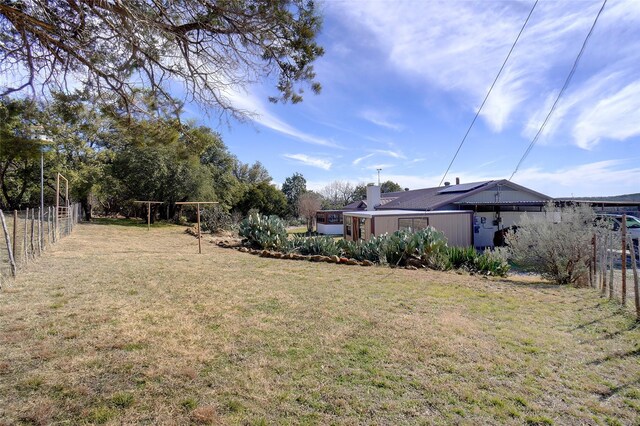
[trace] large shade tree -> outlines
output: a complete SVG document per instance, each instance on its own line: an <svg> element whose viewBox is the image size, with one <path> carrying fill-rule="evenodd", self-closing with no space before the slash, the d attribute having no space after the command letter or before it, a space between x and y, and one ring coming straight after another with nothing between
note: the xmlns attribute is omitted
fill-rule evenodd
<svg viewBox="0 0 640 426"><path fill-rule="evenodd" d="M15 1L0 1L0 76L0 96L28 89L65 92L79 84L104 101L118 100L128 112L135 106L136 92L143 87L159 98L173 99L172 86L178 83L187 100L194 100L208 107L242 116L244 112L233 106L231 90L236 90L267 76L275 76L277 91L270 100L298 102L302 99L303 87L308 84L315 93L320 92L320 85L316 82L312 62L324 52L315 40L320 27L320 20L313 2L304 0L245 0L223 1L197 0L156 1L136 0L127 1L105 0L45 0Z"/></svg>

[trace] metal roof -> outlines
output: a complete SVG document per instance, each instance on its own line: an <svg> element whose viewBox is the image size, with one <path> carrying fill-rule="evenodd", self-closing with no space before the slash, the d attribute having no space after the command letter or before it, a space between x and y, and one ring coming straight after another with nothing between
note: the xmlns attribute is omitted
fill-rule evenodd
<svg viewBox="0 0 640 426"><path fill-rule="evenodd" d="M376 210L372 211L353 211L345 212L342 214L346 216L363 217L367 218L383 216L427 216L451 214L471 214L474 212L470 210L446 210L436 211L414 210Z"/></svg>

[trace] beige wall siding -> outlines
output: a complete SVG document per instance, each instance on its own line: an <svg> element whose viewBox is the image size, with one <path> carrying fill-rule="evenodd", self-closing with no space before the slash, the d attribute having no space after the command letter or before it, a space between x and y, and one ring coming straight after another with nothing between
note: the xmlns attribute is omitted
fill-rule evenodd
<svg viewBox="0 0 640 426"><path fill-rule="evenodd" d="M449 245L464 247L472 245L472 226L471 228L472 215L468 213L436 214L427 214L422 215L400 216L376 216L374 219L375 235L390 234L398 230L398 220L401 218L409 218L428 217L429 221L429 225L444 233L448 241ZM371 219L367 217L365 227L365 238L370 238L371 234ZM352 218L345 213L345 221ZM348 235L346 239L352 239Z"/></svg>
<svg viewBox="0 0 640 426"><path fill-rule="evenodd" d="M472 214L449 214L445 215L435 215L429 216L429 224L439 231L443 232L446 237L450 246L467 247L472 245L472 229L471 224L472 218Z"/></svg>

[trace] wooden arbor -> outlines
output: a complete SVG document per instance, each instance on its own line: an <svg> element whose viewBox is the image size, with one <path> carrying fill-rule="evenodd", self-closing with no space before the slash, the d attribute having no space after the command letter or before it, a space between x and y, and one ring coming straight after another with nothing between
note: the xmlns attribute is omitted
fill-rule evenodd
<svg viewBox="0 0 640 426"><path fill-rule="evenodd" d="M179 205L196 205L197 207L197 226L198 236L197 234L199 249L199 254L201 254L201 235L200 214L200 205L203 204L218 204L218 202L177 202L174 204Z"/></svg>
<svg viewBox="0 0 640 426"><path fill-rule="evenodd" d="M147 220L148 230L150 230L150 213L151 205L154 204L163 204L163 202L159 201L134 201L134 203L138 203L147 204Z"/></svg>

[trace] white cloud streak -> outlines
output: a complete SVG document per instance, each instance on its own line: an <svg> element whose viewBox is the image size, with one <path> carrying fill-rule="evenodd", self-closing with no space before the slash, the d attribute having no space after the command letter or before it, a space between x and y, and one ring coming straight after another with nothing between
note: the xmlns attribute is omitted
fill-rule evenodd
<svg viewBox="0 0 640 426"><path fill-rule="evenodd" d="M241 93L230 88L224 93L235 107L248 112L253 121L263 126L303 142L316 145L337 148L342 148L333 141L306 133L294 127L280 119L270 112L269 112L264 103L251 93Z"/></svg>
<svg viewBox="0 0 640 426"><path fill-rule="evenodd" d="M332 162L326 159L315 157L310 156L306 154L284 154L283 156L288 159L301 163L305 165L322 169L327 171L331 169Z"/></svg>
<svg viewBox="0 0 640 426"><path fill-rule="evenodd" d="M390 66L410 78L446 92L454 92L471 110L478 108L524 21L530 9L530 3L515 2L423 1L397 1L390 8L388 2L328 2L327 7L340 19L361 24L352 28L373 38ZM606 138L624 140L639 134L637 114L639 110L637 69L640 62L640 2L633 0L621 0L607 4L567 95L561 102L544 135L548 138L554 135L563 143L567 140L564 132L572 135L572 143L582 148L591 148ZM510 125L527 125L522 132L527 136L538 129L541 120L549 110L549 102L557 93L601 4L597 1L583 2L540 2L480 116L493 131L500 132ZM595 68L599 79L585 80L579 76L580 70Z"/></svg>
<svg viewBox="0 0 640 426"><path fill-rule="evenodd" d="M400 131L404 128L402 125L395 123L389 118L389 114L384 113L380 111L368 109L360 112L360 117L378 126L392 130L396 131Z"/></svg>

